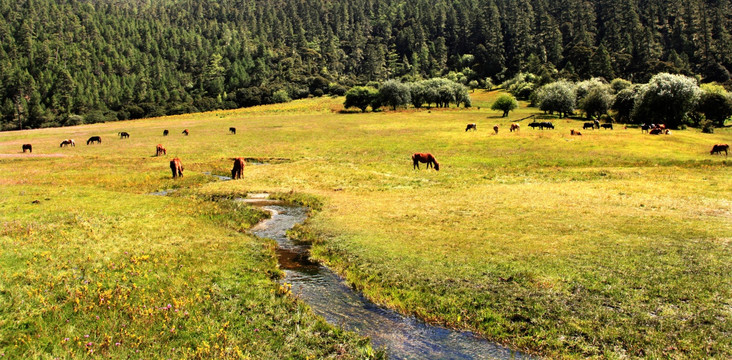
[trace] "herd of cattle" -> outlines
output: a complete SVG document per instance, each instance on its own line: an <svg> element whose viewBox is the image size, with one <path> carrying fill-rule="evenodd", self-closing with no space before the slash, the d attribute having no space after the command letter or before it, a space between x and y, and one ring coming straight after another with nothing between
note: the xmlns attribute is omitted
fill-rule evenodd
<svg viewBox="0 0 732 360"><path fill-rule="evenodd" d="M432 167L439 172L439 164L431 153L414 153L411 158L413 162L413 169L419 169L419 163L426 163L428 169ZM641 124L642 133L647 133L655 135L664 134L671 134L664 124L657 125L653 124ZM239 157L237 158L232 158L234 165L231 171L232 179L241 179L245 163L244 158ZM182 177L184 171L180 158L176 157L170 161L170 166L173 178ZM585 122L582 129L608 129L613 130L613 124L601 124L596 119L592 122ZM710 153L710 155L725 153L725 156L728 156L729 144L714 144ZM538 122L534 121L527 125L532 128L547 129L555 129L554 125L550 122ZM157 144L155 156L167 155L167 151L161 144ZM100 136L91 136L87 141L87 145L96 143L100 145L102 141ZM66 139L61 142L60 147L70 146L75 147L75 141L72 139ZM477 123L468 123L465 129L466 132L470 130L477 131ZM517 123L511 123L510 128L511 132L520 131L520 125ZM23 154L27 151L32 152L32 144L22 144ZM121 139L129 138L130 134L126 132L119 132L118 135ZM570 129L570 135L575 136L582 136L581 132ZM230 126L229 131L232 134L236 134L236 128ZM184 129L181 133L187 137L189 134L189 129ZM493 128L495 134L498 134L499 128L497 124ZM165 129L162 136L169 136L169 130Z"/></svg>

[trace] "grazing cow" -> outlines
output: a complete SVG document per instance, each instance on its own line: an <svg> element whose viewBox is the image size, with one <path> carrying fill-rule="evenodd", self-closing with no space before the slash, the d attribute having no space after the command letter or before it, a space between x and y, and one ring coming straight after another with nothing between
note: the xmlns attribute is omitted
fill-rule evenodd
<svg viewBox="0 0 732 360"><path fill-rule="evenodd" d="M176 157L170 161L170 166L172 173L173 178L180 177L184 176L183 175L183 171L184 169L179 158Z"/></svg>
<svg viewBox="0 0 732 360"><path fill-rule="evenodd" d="M613 125L610 123L606 123L608 124L603 124L602 123L601 128L606 129L607 129L613 130Z"/></svg>
<svg viewBox="0 0 732 360"><path fill-rule="evenodd" d="M189 134L189 133L188 129L184 129L182 132L182 134L184 134L186 136L190 135Z"/></svg>
<svg viewBox="0 0 732 360"><path fill-rule="evenodd" d="M651 126L644 123L644 124L641 125L642 134L644 132L648 133L651 128Z"/></svg>
<svg viewBox="0 0 732 360"><path fill-rule="evenodd" d="M427 163L428 170L434 164L434 170L439 171L439 164L431 153L415 153L412 155L413 165L413 169L419 169L419 163Z"/></svg>
<svg viewBox="0 0 732 360"><path fill-rule="evenodd" d="M726 157L728 155L729 145L727 144L715 144L710 152L710 155L712 155L716 153L721 155L721 152L724 151Z"/></svg>
<svg viewBox="0 0 732 360"><path fill-rule="evenodd" d="M27 152L25 151L28 150L31 154L32 152L32 145L30 144L23 144L22 147L23 153Z"/></svg>
<svg viewBox="0 0 732 360"><path fill-rule="evenodd" d="M593 121L594 126L598 129L600 129L600 124L598 120L596 119L594 120Z"/></svg>
<svg viewBox="0 0 732 360"><path fill-rule="evenodd" d="M230 133L232 134L236 134L236 128L234 127L230 127L229 130Z"/></svg>
<svg viewBox="0 0 732 360"><path fill-rule="evenodd" d="M555 128L553 124L550 122L541 122L539 125L540 129L549 128L553 129Z"/></svg>
<svg viewBox="0 0 732 360"><path fill-rule="evenodd" d="M497 136L499 128L498 125L495 125L493 128L494 131Z"/></svg>
<svg viewBox="0 0 732 360"><path fill-rule="evenodd" d="M60 147L62 147L70 145L73 147L75 147L75 143L73 139L66 139L61 142Z"/></svg>
<svg viewBox="0 0 732 360"><path fill-rule="evenodd" d="M156 147L156 155L154 156L167 155L167 151L166 150L161 144L157 144Z"/></svg>
<svg viewBox="0 0 732 360"><path fill-rule="evenodd" d="M594 123L589 122L585 122L583 125L583 129L594 129Z"/></svg>
<svg viewBox="0 0 732 360"><path fill-rule="evenodd" d="M87 145L94 143L101 143L101 138L98 136L91 136L87 141Z"/></svg>
<svg viewBox="0 0 732 360"><path fill-rule="evenodd" d="M510 132L519 131L520 129L520 125L517 123L512 123L510 127Z"/></svg>
<svg viewBox="0 0 732 360"><path fill-rule="evenodd" d="M122 138L128 138L130 137L129 133L125 132L119 132L118 134L122 140Z"/></svg>
<svg viewBox="0 0 732 360"><path fill-rule="evenodd" d="M169 130L165 129L163 132L163 136L168 136L169 132Z"/></svg>
<svg viewBox="0 0 732 360"><path fill-rule="evenodd" d="M535 122L531 122L533 123L528 124L528 126L533 128L535 129L537 127L541 127L541 123Z"/></svg>
<svg viewBox="0 0 732 360"><path fill-rule="evenodd" d="M467 124L465 131L467 132L468 131L472 129L472 130L477 131L477 124L475 123L469 123L471 124Z"/></svg>
<svg viewBox="0 0 732 360"><path fill-rule="evenodd" d="M662 132L662 130L658 128L654 128L649 131L649 134L654 135L660 135Z"/></svg>
<svg viewBox="0 0 732 360"><path fill-rule="evenodd" d="M244 158L238 157L240 158L234 158L234 163L233 167L231 171L232 177L232 179L240 179L242 178L242 174L245 166L245 162Z"/></svg>

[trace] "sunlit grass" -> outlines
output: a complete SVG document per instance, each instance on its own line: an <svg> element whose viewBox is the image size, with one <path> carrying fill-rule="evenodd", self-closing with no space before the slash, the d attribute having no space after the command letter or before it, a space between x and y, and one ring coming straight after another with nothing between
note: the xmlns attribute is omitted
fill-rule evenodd
<svg viewBox="0 0 732 360"><path fill-rule="evenodd" d="M524 104L507 118L488 108L498 92L475 91L472 109L416 109L360 114L340 114L342 99L320 98L262 107L68 128L0 133L0 154L19 154L21 143L32 142L35 154L64 154L61 158L0 158L0 210L3 275L0 279L0 344L6 353L61 356L88 351L86 343L103 344L93 350L119 358L139 349L149 357L235 354L235 349L254 358L323 356L342 352L359 357L361 343L314 320L308 311L278 293L271 247L239 233L260 214L200 198L261 191L314 195L323 205L300 234L316 241L315 254L378 302L441 324L474 330L491 339L547 355L575 357L731 357L732 274L732 182L727 158L708 155L712 144L732 142L730 128L706 135L693 128L664 136L641 135L640 129L586 130L581 137L570 136L570 129L581 129L582 121L554 119L556 130L532 130L525 119L518 134L507 131L512 122L538 112ZM247 164L242 181L218 182L200 173L207 171L226 175L235 156L280 160L262 165ZM432 152L442 170L412 170L411 153ZM164 307L182 298L179 309L207 316L178 318L163 310L143 315L144 309ZM128 299L106 309L98 294L125 288ZM170 180L169 158L180 156L185 168L183 179ZM172 198L149 197L145 193L170 188L184 188ZM93 340L72 340L95 327L101 328ZM158 142L168 148L168 156L152 157ZM90 135L102 135L102 145L84 145ZM64 138L75 138L77 148L58 148ZM465 132L465 123L478 123L478 132ZM117 139L118 131L129 131L131 139ZM212 349L199 349L205 340ZM186 127L191 136L179 134Z"/></svg>

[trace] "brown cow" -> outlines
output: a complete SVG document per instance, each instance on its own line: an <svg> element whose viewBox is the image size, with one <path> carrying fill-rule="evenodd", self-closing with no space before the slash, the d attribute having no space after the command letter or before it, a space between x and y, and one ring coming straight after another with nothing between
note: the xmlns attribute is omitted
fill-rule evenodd
<svg viewBox="0 0 732 360"><path fill-rule="evenodd" d="M180 177L184 176L183 175L183 171L184 169L179 158L176 157L170 161L170 166L172 173L173 178Z"/></svg>
<svg viewBox="0 0 732 360"><path fill-rule="evenodd" d="M30 144L23 144L22 147L23 153L27 152L25 151L28 150L31 154L32 152L32 145Z"/></svg>
<svg viewBox="0 0 732 360"><path fill-rule="evenodd" d="M716 153L721 155L721 152L724 151L726 157L728 155L729 145L727 144L715 144L710 152L710 155L712 155Z"/></svg>
<svg viewBox="0 0 732 360"><path fill-rule="evenodd" d="M154 156L167 155L167 151L166 150L161 144L157 144L156 147L156 155Z"/></svg>
<svg viewBox="0 0 732 360"><path fill-rule="evenodd" d="M519 131L520 129L520 125L517 123L512 123L510 127L510 132Z"/></svg>
<svg viewBox="0 0 732 360"><path fill-rule="evenodd" d="M242 174L245 166L245 161L243 158L239 157L240 158L234 158L234 163L232 171L231 169L232 179L240 179L242 178Z"/></svg>
<svg viewBox="0 0 732 360"><path fill-rule="evenodd" d="M413 169L419 169L419 163L427 163L428 170L433 164L435 170L439 172L439 164L433 155L429 153L415 153L412 155L413 165Z"/></svg>
<svg viewBox="0 0 732 360"><path fill-rule="evenodd" d="M493 129L496 135L497 133L498 135L498 129L499 131L498 125L495 125L493 128Z"/></svg>

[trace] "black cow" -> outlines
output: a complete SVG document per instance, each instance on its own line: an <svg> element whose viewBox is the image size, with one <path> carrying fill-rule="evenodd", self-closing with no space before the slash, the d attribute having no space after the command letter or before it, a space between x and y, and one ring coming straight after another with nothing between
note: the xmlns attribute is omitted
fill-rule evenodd
<svg viewBox="0 0 732 360"><path fill-rule="evenodd" d="M119 138L128 138L130 137L129 133L125 132L120 132L117 134L121 137Z"/></svg>
<svg viewBox="0 0 732 360"><path fill-rule="evenodd" d="M583 125L583 129L594 129L594 123L589 122L585 122Z"/></svg>
<svg viewBox="0 0 732 360"><path fill-rule="evenodd" d="M230 127L229 130L230 133L232 134L236 134L236 128L234 127Z"/></svg>
<svg viewBox="0 0 732 360"><path fill-rule="evenodd" d="M32 152L32 145L30 144L23 144L22 147L23 153L27 152L25 151L28 150L31 154Z"/></svg>
<svg viewBox="0 0 732 360"><path fill-rule="evenodd" d="M610 123L606 123L608 124L601 124L601 128L606 129L614 130L613 129L613 125Z"/></svg>
<svg viewBox="0 0 732 360"><path fill-rule="evenodd" d="M550 122L541 122L540 125L540 129L547 128L553 129L555 128L553 124Z"/></svg>
<svg viewBox="0 0 732 360"><path fill-rule="evenodd" d="M475 123L468 123L465 130L466 132L472 129L472 130L477 131L477 124Z"/></svg>
<svg viewBox="0 0 732 360"><path fill-rule="evenodd" d="M87 141L87 145L94 143L101 143L101 138L98 136L91 136Z"/></svg>
<svg viewBox="0 0 732 360"><path fill-rule="evenodd" d="M540 125L542 124L537 122L533 122L529 124L528 125L528 126L534 128L542 126Z"/></svg>
<svg viewBox="0 0 732 360"><path fill-rule="evenodd" d="M163 136L168 136L169 132L169 130L165 129L163 132Z"/></svg>
<svg viewBox="0 0 732 360"><path fill-rule="evenodd" d="M648 133L651 128L652 128L651 126L646 124L643 124L641 125L642 133L644 132Z"/></svg>

